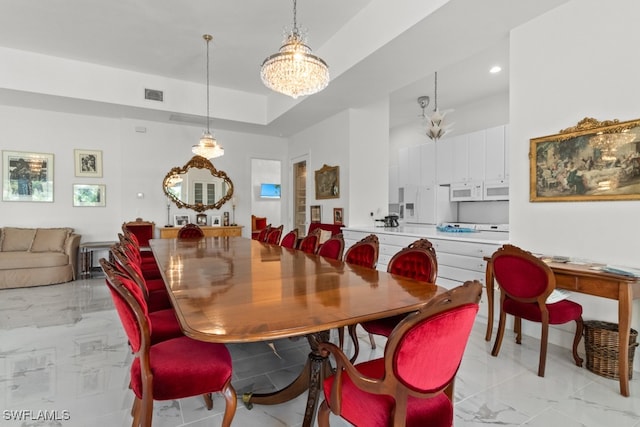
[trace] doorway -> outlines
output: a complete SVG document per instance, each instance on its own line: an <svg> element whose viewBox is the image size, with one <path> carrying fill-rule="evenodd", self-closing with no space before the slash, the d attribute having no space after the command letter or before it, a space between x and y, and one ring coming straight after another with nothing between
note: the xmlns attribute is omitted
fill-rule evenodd
<svg viewBox="0 0 640 427"><path fill-rule="evenodd" d="M306 235L306 190L307 164L306 160L304 160L293 163L293 209L294 229L298 229L298 235L302 236Z"/></svg>

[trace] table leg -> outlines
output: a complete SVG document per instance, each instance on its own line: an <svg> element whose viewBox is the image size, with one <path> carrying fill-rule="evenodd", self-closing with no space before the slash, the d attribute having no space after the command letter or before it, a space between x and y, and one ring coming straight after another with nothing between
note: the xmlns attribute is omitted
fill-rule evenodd
<svg viewBox="0 0 640 427"><path fill-rule="evenodd" d="M254 403L270 405L279 404L294 399L305 391L308 391L308 397L302 427L311 427L314 423L319 398L321 394L322 384L323 380L331 374L331 368L327 357L323 357L318 350L318 342L329 342L329 331L324 331L318 333L307 335L307 339L311 348L307 361L302 371L294 381L284 388L275 392L258 394L246 393L241 398L249 410Z"/></svg>
<svg viewBox="0 0 640 427"><path fill-rule="evenodd" d="M625 282L619 285L618 307L619 329L619 371L620 393L627 398L630 394L628 373L629 367L629 345L632 310L632 290L630 284Z"/></svg>
<svg viewBox="0 0 640 427"><path fill-rule="evenodd" d="M91 273L91 265L92 261L90 255L92 254L84 248L80 252L80 265L81 277L84 278L90 277Z"/></svg>

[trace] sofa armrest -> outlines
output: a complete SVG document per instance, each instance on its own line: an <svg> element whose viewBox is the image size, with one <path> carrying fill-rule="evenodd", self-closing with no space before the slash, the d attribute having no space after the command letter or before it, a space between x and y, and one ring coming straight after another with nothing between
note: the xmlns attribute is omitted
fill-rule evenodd
<svg viewBox="0 0 640 427"><path fill-rule="evenodd" d="M77 278L78 252L79 246L81 239L81 235L73 233L72 232L67 239L65 247L65 252L69 258L69 263L71 264L73 271L73 279L75 280Z"/></svg>

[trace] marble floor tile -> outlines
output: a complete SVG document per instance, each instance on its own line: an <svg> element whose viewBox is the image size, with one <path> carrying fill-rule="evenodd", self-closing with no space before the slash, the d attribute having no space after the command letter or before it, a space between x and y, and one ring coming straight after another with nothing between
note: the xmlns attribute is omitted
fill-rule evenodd
<svg viewBox="0 0 640 427"><path fill-rule="evenodd" d="M0 290L0 426L14 427L53 426L59 427L126 426L131 424L130 412L134 396L128 388L129 368L132 356L103 278L96 278L58 285ZM455 392L455 426L508 425L537 426L619 426L640 427L640 381L631 380L631 397L620 396L617 381L603 378L574 365L570 350L549 345L545 379L537 376L539 341L525 336L522 345L515 344L512 337L506 335L498 358L490 355L492 344L484 341L484 326L479 320L473 331L457 376ZM305 338L272 341L273 347L264 342L228 345L234 364L233 383L240 399L243 393L252 391L267 392L282 388L296 377L307 359L308 345ZM220 425L225 402L220 395L214 395L214 410L207 411L201 397L159 402L154 404L154 427L199 427ZM303 395L281 405L254 405L250 411L239 401L233 426L298 427L301 423L307 396ZM367 334L359 328L360 361L383 356L385 338L376 337L377 349L371 349ZM331 426L342 427L350 424L332 415ZM45 411L53 420L28 420L37 417L39 411ZM346 336L345 352L352 355L353 345ZM336 331L332 331L332 341L337 341Z"/></svg>

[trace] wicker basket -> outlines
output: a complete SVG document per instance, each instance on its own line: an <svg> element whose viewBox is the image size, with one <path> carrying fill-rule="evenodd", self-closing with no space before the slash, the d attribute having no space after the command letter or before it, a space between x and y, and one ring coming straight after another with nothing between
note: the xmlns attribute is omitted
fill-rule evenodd
<svg viewBox="0 0 640 427"><path fill-rule="evenodd" d="M594 373L607 378L615 379L619 379L620 374L619 369L619 362L618 351L619 343L618 324L600 321L584 321L584 332L587 363L587 369ZM638 344L636 341L638 333L635 329L631 329L629 343L629 358L628 378L632 379L635 348Z"/></svg>

